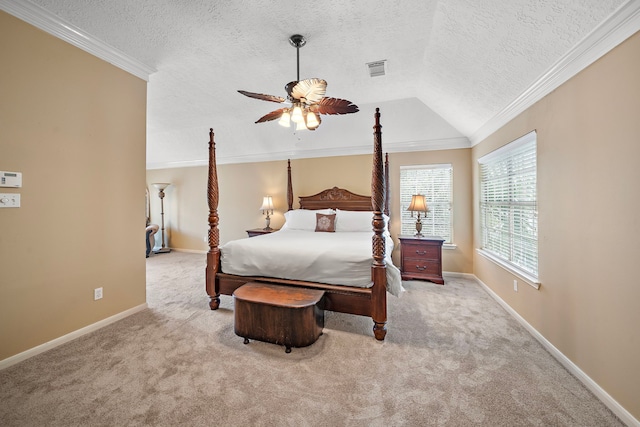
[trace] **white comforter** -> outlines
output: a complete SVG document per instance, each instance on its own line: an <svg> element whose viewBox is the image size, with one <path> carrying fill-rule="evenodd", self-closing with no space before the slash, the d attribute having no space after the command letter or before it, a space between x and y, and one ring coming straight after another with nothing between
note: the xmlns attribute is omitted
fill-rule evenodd
<svg viewBox="0 0 640 427"><path fill-rule="evenodd" d="M248 276L263 276L359 287L371 287L372 243L372 232L336 232L332 233L285 229L274 233L232 241L221 246L221 268L224 273ZM387 291L398 297L403 290L400 272L392 263L391 256L394 241L387 235L386 258Z"/></svg>

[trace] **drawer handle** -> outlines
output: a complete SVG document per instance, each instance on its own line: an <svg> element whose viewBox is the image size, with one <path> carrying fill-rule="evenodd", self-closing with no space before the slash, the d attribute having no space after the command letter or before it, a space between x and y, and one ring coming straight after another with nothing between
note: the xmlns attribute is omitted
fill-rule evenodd
<svg viewBox="0 0 640 427"><path fill-rule="evenodd" d="M416 254L421 255L426 255L427 253L427 251L426 250L422 251L416 250Z"/></svg>
<svg viewBox="0 0 640 427"><path fill-rule="evenodd" d="M416 269L422 271L426 269L427 268L426 266L422 267L418 265L416 265Z"/></svg>

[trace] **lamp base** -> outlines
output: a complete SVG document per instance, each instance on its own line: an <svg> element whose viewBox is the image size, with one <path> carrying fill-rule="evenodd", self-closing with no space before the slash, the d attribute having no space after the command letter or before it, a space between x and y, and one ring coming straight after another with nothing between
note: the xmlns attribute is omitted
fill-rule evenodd
<svg viewBox="0 0 640 427"><path fill-rule="evenodd" d="M270 227L268 226L262 229L262 230L266 231L270 231L274 230Z"/></svg>
<svg viewBox="0 0 640 427"><path fill-rule="evenodd" d="M165 247L153 252L155 254L171 253L171 249L166 247Z"/></svg>
<svg viewBox="0 0 640 427"><path fill-rule="evenodd" d="M422 233L421 232L422 228L422 224L419 215L415 225L416 227L416 233L413 235L416 237L423 237Z"/></svg>

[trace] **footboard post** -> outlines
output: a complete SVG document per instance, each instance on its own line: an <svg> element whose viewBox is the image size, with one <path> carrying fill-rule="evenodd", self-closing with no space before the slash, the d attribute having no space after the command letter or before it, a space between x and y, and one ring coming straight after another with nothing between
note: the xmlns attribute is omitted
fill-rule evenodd
<svg viewBox="0 0 640 427"><path fill-rule="evenodd" d="M384 205L386 198L385 174L383 164L380 117L379 108L376 107L374 133L374 146L371 199L373 214L372 222L374 234L372 241L373 262L372 267L372 318L374 323L373 332L377 340L384 340L386 333L387 309L386 282L385 241L384 235L385 225L383 214Z"/></svg>
<svg viewBox="0 0 640 427"><path fill-rule="evenodd" d="M219 237L219 230L218 228L219 218L217 209L219 197L218 192L218 183L215 150L214 133L212 128L210 129L209 154L209 162L207 196L209 211L208 221L209 225L208 236L208 241L209 249L207 254L206 273L206 291L210 299L209 305L212 310L216 310L219 306L220 302L220 296L219 287L216 278L216 274L219 270L220 264Z"/></svg>

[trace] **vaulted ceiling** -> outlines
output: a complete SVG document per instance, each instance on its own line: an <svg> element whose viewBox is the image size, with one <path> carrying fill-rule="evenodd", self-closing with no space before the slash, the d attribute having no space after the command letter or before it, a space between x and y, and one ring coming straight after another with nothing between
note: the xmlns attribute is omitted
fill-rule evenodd
<svg viewBox="0 0 640 427"><path fill-rule="evenodd" d="M621 14L637 14L638 5L629 6L635 0L333 0L317 1L109 0L30 0L34 4L88 37L102 42L149 67L147 130L147 160L149 168L205 164L207 155L208 128L214 127L220 163L364 153L370 153L374 108L381 108L385 150L400 151L468 147L493 131L515 106L545 77L566 65L594 35ZM300 51L300 79L318 77L328 81L327 96L348 99L359 106L360 113L338 116L323 116L322 125L314 132L286 129L273 122L254 124L257 119L280 105L241 96L237 89L286 97L284 85L296 78L296 50L287 42L290 34L303 34L308 42ZM369 77L367 62L386 60L386 76Z"/></svg>

